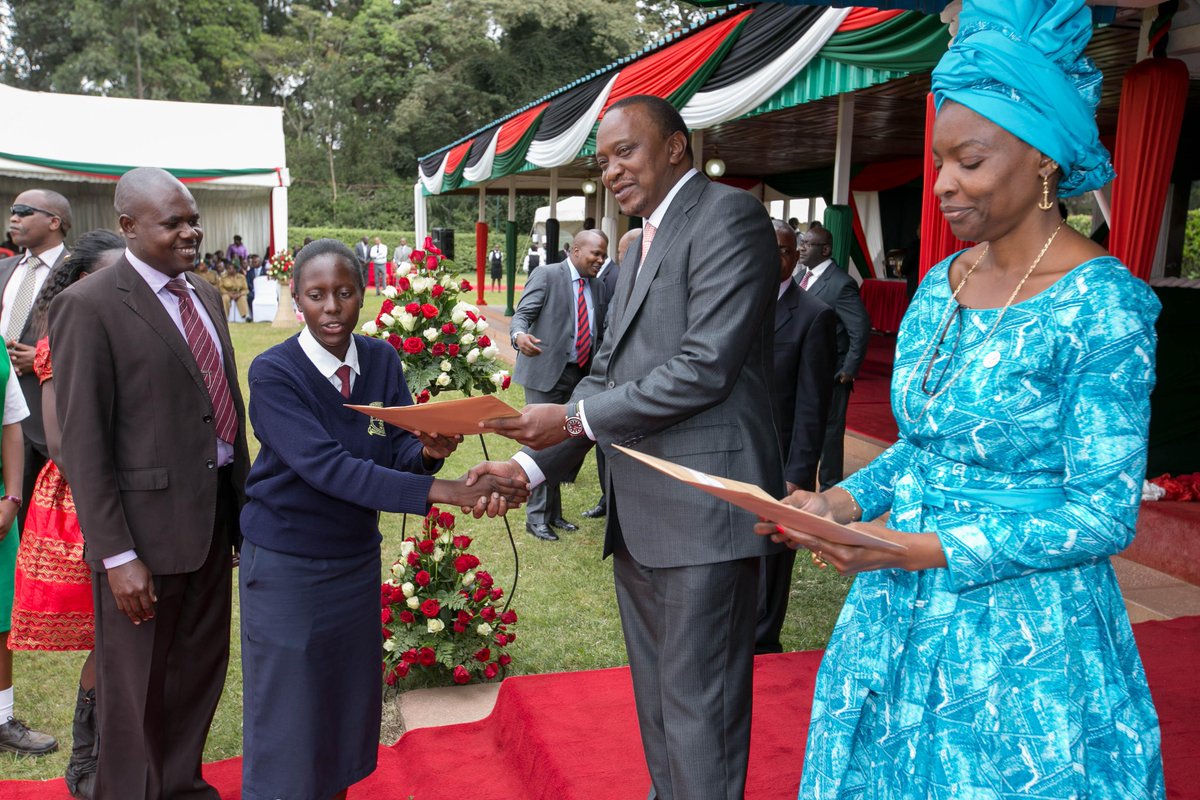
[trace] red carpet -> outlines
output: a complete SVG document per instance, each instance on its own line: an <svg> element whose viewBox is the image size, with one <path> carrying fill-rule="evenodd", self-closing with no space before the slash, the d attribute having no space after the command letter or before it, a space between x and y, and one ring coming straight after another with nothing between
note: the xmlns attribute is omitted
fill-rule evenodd
<svg viewBox="0 0 1200 800"><path fill-rule="evenodd" d="M390 748L380 747L379 770L349 792L351 800L399 799L446 800L468 797L483 800L585 800L645 797L650 784L640 749L628 669L516 677L504 682L493 714L480 722L412 731ZM1161 622L1145 622L1134 627L1161 721L1169 799L1200 798L1200 652L1200 616ZM757 658L751 758L746 797L750 800L793 800L798 790L813 684L821 653L814 651ZM2 782L0 788L1 800L51 800L68 797L61 780L49 782ZM223 800L237 800L240 788L239 758L206 766L206 776L220 789Z"/></svg>
<svg viewBox="0 0 1200 800"><path fill-rule="evenodd" d="M896 336L873 333L869 336L868 349L851 394L847 411L847 429L854 432L891 444L897 440L898 431L890 405L890 389Z"/></svg>

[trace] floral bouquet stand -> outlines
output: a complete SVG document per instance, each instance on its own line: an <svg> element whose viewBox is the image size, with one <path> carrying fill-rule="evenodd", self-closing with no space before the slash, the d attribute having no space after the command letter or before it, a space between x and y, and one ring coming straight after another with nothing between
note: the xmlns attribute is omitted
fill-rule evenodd
<svg viewBox="0 0 1200 800"><path fill-rule="evenodd" d="M285 249L272 255L266 266L266 274L278 284L279 300L274 319L272 321L272 327L295 327L297 323L297 318L291 291L291 282L294 260L290 252Z"/></svg>

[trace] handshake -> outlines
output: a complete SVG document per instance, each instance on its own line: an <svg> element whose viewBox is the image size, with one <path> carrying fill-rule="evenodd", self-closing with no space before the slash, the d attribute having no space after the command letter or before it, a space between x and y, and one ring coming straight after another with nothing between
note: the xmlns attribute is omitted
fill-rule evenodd
<svg viewBox="0 0 1200 800"><path fill-rule="evenodd" d="M449 501L459 506L463 513L471 513L476 519L486 515L490 517L503 515L509 510L517 508L527 501L530 493L529 481L523 470L512 460L483 462L470 469L461 479L445 482L454 485L457 499ZM431 501L434 496L431 489Z"/></svg>

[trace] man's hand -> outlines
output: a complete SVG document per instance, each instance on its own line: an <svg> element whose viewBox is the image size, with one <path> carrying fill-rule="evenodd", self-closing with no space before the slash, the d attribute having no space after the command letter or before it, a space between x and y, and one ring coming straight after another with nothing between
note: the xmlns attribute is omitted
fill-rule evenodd
<svg viewBox="0 0 1200 800"><path fill-rule="evenodd" d="M525 406L519 417L497 418L484 420L479 423L480 428L494 432L537 450L544 449L564 441L569 436L565 430L566 406L561 404L532 404Z"/></svg>
<svg viewBox="0 0 1200 800"><path fill-rule="evenodd" d="M514 460L482 462L469 470L465 477L464 486L482 488L479 484L485 483L492 477L501 479L509 485L515 485L522 488L519 502L511 502L501 493L482 494L473 507L461 506L462 513L472 513L475 518L480 518L485 514L490 517L503 515L510 509L516 507L527 499L529 490L528 478L524 471Z"/></svg>
<svg viewBox="0 0 1200 800"><path fill-rule="evenodd" d="M449 457L463 440L463 435L444 436L434 433L426 433L414 430L413 435L419 439L423 446L423 457L428 468L434 462Z"/></svg>
<svg viewBox="0 0 1200 800"><path fill-rule="evenodd" d="M16 342L9 342L7 346L9 357L15 372L18 376L33 373L33 365L36 352L36 347Z"/></svg>
<svg viewBox="0 0 1200 800"><path fill-rule="evenodd" d="M800 490L799 486L787 480L786 485L787 494L790 495Z"/></svg>
<svg viewBox="0 0 1200 800"><path fill-rule="evenodd" d="M520 333L515 338L515 342L520 353L525 356L530 357L534 357L540 355L542 351L537 345L541 345L541 340L528 333Z"/></svg>
<svg viewBox="0 0 1200 800"><path fill-rule="evenodd" d="M855 379L854 376L846 372L839 372L835 377L836 382L840 384L852 383Z"/></svg>
<svg viewBox="0 0 1200 800"><path fill-rule="evenodd" d="M154 617L154 605L157 601L152 575L148 569L140 559L134 560L107 570L108 582L118 608L128 616L133 623L137 625Z"/></svg>

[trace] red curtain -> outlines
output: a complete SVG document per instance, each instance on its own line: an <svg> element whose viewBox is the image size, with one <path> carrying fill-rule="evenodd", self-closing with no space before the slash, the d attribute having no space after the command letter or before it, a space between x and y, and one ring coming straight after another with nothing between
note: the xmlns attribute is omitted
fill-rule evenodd
<svg viewBox="0 0 1200 800"><path fill-rule="evenodd" d="M486 261L488 254L488 224L479 220L476 224L476 244L477 304L482 307L485 303L484 291L486 276Z"/></svg>
<svg viewBox="0 0 1200 800"><path fill-rule="evenodd" d="M1113 183L1111 209L1112 219L1108 250L1127 266L1133 274L1143 279L1149 279L1154 258L1189 89L1189 71L1182 61L1164 58L1143 60L1128 71L1123 81L1120 103L1116 143L1113 159L1117 177Z"/></svg>
<svg viewBox="0 0 1200 800"><path fill-rule="evenodd" d="M905 12L901 10L881 10L863 7L857 7L852 9L838 28L836 32L846 32L860 30L887 22Z"/></svg>
<svg viewBox="0 0 1200 800"><path fill-rule="evenodd" d="M933 126L936 114L933 95L931 92L926 99L926 117L924 163L924 187L921 222L920 277L923 279L930 269L946 257L968 245L954 236L948 223L940 211L940 204L933 188L938 175L933 163L932 146Z"/></svg>

